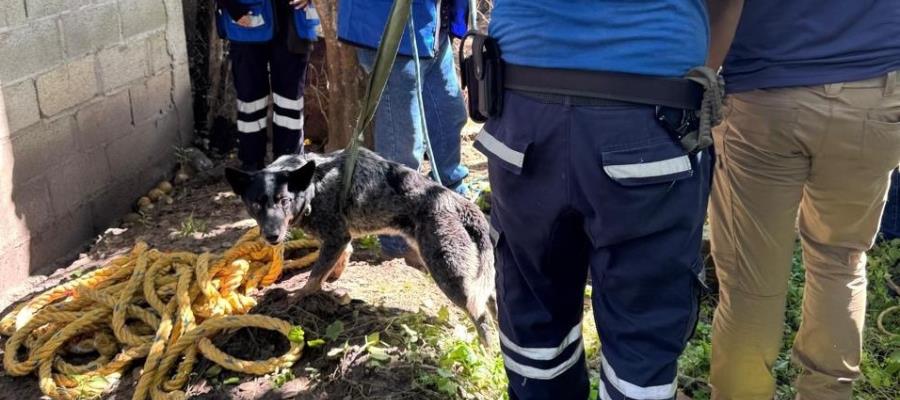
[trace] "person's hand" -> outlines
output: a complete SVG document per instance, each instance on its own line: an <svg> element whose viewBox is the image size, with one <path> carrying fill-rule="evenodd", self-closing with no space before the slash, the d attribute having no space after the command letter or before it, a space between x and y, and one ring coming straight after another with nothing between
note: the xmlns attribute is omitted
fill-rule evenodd
<svg viewBox="0 0 900 400"><path fill-rule="evenodd" d="M245 14L235 22L239 25L243 27L251 27L252 22L250 17L249 14Z"/></svg>
<svg viewBox="0 0 900 400"><path fill-rule="evenodd" d="M310 0L289 0L289 4L292 6L296 9L300 9L304 8L308 5L309 1Z"/></svg>

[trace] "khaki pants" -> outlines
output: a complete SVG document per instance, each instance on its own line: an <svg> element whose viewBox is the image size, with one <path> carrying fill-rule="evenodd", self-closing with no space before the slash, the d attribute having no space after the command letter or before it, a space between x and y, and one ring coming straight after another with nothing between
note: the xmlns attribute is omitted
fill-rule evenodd
<svg viewBox="0 0 900 400"><path fill-rule="evenodd" d="M761 90L728 96L725 122L713 131L718 156L710 205L711 245L720 285L720 301L713 320L711 380L714 399L773 399L775 386L771 370L782 343L786 299L795 234L799 229L806 272L801 325L793 347L793 361L803 369L796 383L799 400L850 399L853 381L860 376L860 359L866 302L865 251L872 246L885 202L890 173L900 163L900 85L896 71L880 78L819 86Z"/></svg>

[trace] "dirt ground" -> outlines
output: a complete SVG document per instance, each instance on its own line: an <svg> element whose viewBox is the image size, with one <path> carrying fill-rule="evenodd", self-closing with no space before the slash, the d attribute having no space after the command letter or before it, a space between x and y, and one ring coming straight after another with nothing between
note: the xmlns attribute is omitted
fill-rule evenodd
<svg viewBox="0 0 900 400"><path fill-rule="evenodd" d="M261 292L258 306L252 311L285 319L305 328L307 340L322 337L327 327L341 320L345 328L332 343L364 344L368 334L380 332L385 343L399 327L393 324L412 315L432 322L442 310L450 310L448 324L464 326L464 314L452 306L427 275L406 265L402 260L385 260L371 243L357 243L351 263L341 278L329 288L344 297L327 293L293 302L287 298L286 291L302 286L308 273L293 271L276 284ZM243 206L222 179L193 179L175 189L174 204L158 206L138 222L110 228L75 260L47 276L34 276L0 297L0 309L4 315L16 304L57 284L80 275L85 270L102 265L114 256L128 251L138 241L146 241L151 247L166 251L179 250L220 252L230 247L254 222L248 218ZM207 361L200 361L186 391L194 399L346 399L355 398L414 399L447 397L416 383L418 371L393 356L386 362L373 369L368 356L354 345L338 356L328 356L333 347L324 346L305 350L302 358L291 370L260 377L238 375L227 371L220 372ZM288 341L279 334L261 330L242 329L216 339L216 343L228 353L241 358L262 359L281 354L288 346ZM0 371L0 399L38 399L41 395L35 376L13 378ZM472 124L465 129L463 162L473 171L468 179L478 187L486 178L485 158L471 146L479 127ZM104 399L130 399L139 369L134 367L131 375L123 377L114 390L104 395ZM470 328L464 335L473 335Z"/></svg>

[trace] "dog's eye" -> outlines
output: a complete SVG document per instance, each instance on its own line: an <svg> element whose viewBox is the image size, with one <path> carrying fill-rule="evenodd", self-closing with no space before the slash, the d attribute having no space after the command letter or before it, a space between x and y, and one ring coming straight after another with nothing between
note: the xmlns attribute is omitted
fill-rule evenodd
<svg viewBox="0 0 900 400"><path fill-rule="evenodd" d="M290 205L292 200L288 197L284 197L280 199L279 200L280 205L286 207Z"/></svg>

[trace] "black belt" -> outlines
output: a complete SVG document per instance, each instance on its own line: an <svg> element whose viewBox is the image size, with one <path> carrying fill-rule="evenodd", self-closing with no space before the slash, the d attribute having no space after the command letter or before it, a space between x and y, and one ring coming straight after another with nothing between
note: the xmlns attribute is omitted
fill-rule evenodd
<svg viewBox="0 0 900 400"><path fill-rule="evenodd" d="M657 77L622 73L528 67L505 64L503 80L505 88L522 91L594 98L658 106L695 110L700 109L703 96L703 88L698 84L685 79Z"/></svg>

